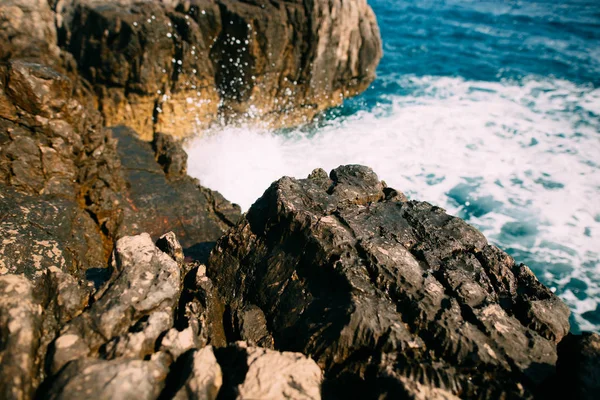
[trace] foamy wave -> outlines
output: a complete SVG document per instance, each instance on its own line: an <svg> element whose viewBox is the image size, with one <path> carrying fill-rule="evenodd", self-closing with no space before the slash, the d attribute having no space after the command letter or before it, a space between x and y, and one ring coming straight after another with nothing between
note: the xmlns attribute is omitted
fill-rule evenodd
<svg viewBox="0 0 600 400"><path fill-rule="evenodd" d="M596 308L600 298L600 269L598 244L600 235L600 203L597 199L600 187L600 90L559 80L528 79L521 82L472 82L457 78L409 77L400 82L412 95L384 97L380 106L329 122L315 132L299 130L284 134L241 128L222 128L188 142L189 173L200 179L203 185L219 191L229 199L247 209L273 181L283 176L306 177L316 166L329 170L343 164L363 164L372 167L389 185L405 192L412 198L431 202L467 219L484 231L491 241L518 254L531 254L540 265L536 271L546 283L552 284L575 311L577 321L583 329L599 329L580 315ZM564 288L574 277L585 283L587 296L583 299Z"/></svg>

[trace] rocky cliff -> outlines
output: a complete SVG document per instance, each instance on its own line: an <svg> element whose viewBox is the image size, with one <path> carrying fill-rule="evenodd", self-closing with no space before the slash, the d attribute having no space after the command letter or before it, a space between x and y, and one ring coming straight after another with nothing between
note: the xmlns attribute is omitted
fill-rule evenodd
<svg viewBox="0 0 600 400"><path fill-rule="evenodd" d="M568 308L525 267L488 243L478 230L426 203L409 201L399 192L388 187L367 167L343 166L327 174L319 169L303 180L284 178L274 183L235 226L219 240L205 265L189 258L173 232L154 240L146 233L117 239L108 263L84 274L51 265L55 248L33 254L33 258L44 261L33 270L4 270L0 275L0 367L0 392L5 399L75 399L91 395L98 398L191 399L258 398L262 399L377 398L437 399L476 398L545 398L560 394L585 399L596 399L600 337L594 333L579 337L568 334ZM1 254L4 261L18 260L17 256ZM55 243L66 244L66 239L56 236Z"/></svg>
<svg viewBox="0 0 600 400"><path fill-rule="evenodd" d="M242 216L239 208L186 174L187 156L173 136L157 130L184 133L197 115L204 123L242 113L279 124L296 123L366 87L381 51L376 25L367 4L360 1L161 1L138 2L3 0L0 11L0 399L232 399L405 398L409 399L599 397L600 335L570 335L567 307L524 266L487 242L479 231L428 203L413 201L383 183L367 166L342 166L329 173L317 169L306 179L281 178Z"/></svg>
<svg viewBox="0 0 600 400"><path fill-rule="evenodd" d="M115 136L121 137L118 146L112 131L103 127L101 114L76 99L75 86L70 78L45 65L19 59L12 59L0 68L0 399L32 399L41 383L59 384L46 378L59 372L54 368L70 355L63 349L74 337L74 333L56 344L62 330L79 330L92 355L104 343L98 336L107 332L97 314L112 309L101 302L116 303L113 313L125 319L117 323L116 333L128 328L126 324L146 317L156 308L160 309L158 333L168 325L181 291L178 264L163 264L165 257L157 259L153 270L143 262L136 271L114 272L120 265L111 253L121 237L149 231L156 239L166 230L178 232L193 258L205 259L211 246L239 217L239 209L185 174L185 152L168 136L157 134L152 146L124 128L114 128ZM122 301L123 289L150 274L162 279L173 274L164 285L146 287L160 304L151 304L139 314L128 315L135 307ZM120 361L106 364L83 360L81 351L77 358L79 363L97 369L96 378L108 377L124 368L134 374L145 368L153 374L165 367ZM145 232L146 246L137 246L135 253L155 248L149 234ZM41 386L42 397L65 397ZM113 397L109 387L102 397ZM152 347L149 339L139 346ZM107 296L107 286L116 288ZM82 393L68 394L77 397Z"/></svg>
<svg viewBox="0 0 600 400"><path fill-rule="evenodd" d="M365 0L231 1L227 0L147 1L124 0L108 2L100 0L49 1L39 0L9 0L0 6L1 42L0 60L16 55L35 56L47 63L63 65L66 70L77 71L91 84L94 99L108 126L126 124L148 141L156 131L182 136L222 121L266 124L271 127L289 126L307 122L324 109L341 104L343 99L364 91L374 78L375 69L382 54L379 33L375 17Z"/></svg>

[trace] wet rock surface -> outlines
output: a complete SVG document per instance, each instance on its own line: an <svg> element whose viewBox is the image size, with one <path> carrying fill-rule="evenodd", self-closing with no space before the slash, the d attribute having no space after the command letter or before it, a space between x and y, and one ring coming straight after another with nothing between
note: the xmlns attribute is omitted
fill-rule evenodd
<svg viewBox="0 0 600 400"><path fill-rule="evenodd" d="M55 8L59 24L57 36L61 47L73 55L83 76L94 85L100 107L108 125L125 124L133 128L147 141L155 130L184 137L222 118L237 118L246 112L254 122L267 122L275 126L287 126L308 121L317 113L329 107L341 104L342 98L355 95L366 89L374 77L376 66L382 54L379 32L374 14L365 0L343 1L338 0L253 2L221 0L203 0L158 2L78 0L71 2L57 2Z"/></svg>
<svg viewBox="0 0 600 400"><path fill-rule="evenodd" d="M160 396L171 364L185 351L204 346L212 340L225 344L222 322L211 315L225 309L205 275L200 286L186 291L192 304L188 305L186 296L182 301L183 278L192 268L185 263L183 250L174 233L161 237L157 249L149 235L118 240L144 219L158 222L166 202L143 213L132 212L138 199L127 191L129 176L121 163L119 149L111 130L104 129L101 114L79 100L77 85L59 64L55 69L39 63L44 58L31 52L31 59L10 58L0 66L0 398L5 399L57 398L80 398L92 392L102 398L131 398L132 393L152 399ZM170 195L202 202L194 210L193 221L186 221L191 228L181 233L188 245L205 258L212 245L229 225L221 222L227 216L235 221L240 212L218 194L201 187L185 174L185 154L178 143L165 136L156 142L155 150L145 142L142 146L148 157L146 166L163 178L154 190L170 190ZM157 237L165 232L154 227L146 221L146 227ZM16 47L8 57L24 55L25 49ZM193 228L196 221L211 221L199 229ZM169 184L177 181L173 190ZM128 240L136 243L125 246Z"/></svg>
<svg viewBox="0 0 600 400"><path fill-rule="evenodd" d="M162 135L157 135L155 142L156 153L150 144L142 141L134 131L125 127L117 127L112 129L113 136L118 139L117 149L121 161L123 178L126 183L126 188L123 192L125 198L124 219L118 236L123 236L148 232L155 238L169 231L173 231L189 256L201 260L206 260L208 253L218 238L238 220L241 213L239 206L231 204L217 192L201 187L198 181L186 175L183 166L186 158L180 145L169 141Z"/></svg>
<svg viewBox="0 0 600 400"><path fill-rule="evenodd" d="M157 134L154 147L140 141L135 134L123 128L105 129L100 114L74 99L74 87L70 78L44 65L21 60L12 60L0 68L0 204L0 232L4 235L0 245L0 273L24 273L31 279L38 279L48 266L55 266L80 278L106 268L107 260L115 240L125 235L149 232L156 238L168 231L175 231L192 254L205 259L212 245L240 215L239 207L233 206L218 193L204 188L185 174L187 157L180 144L165 135ZM119 146L112 132L121 139Z"/></svg>
<svg viewBox="0 0 600 400"><path fill-rule="evenodd" d="M564 382L565 393L576 385L582 398L596 392L597 336L562 338L568 330L568 309L527 270L491 245L473 228L427 203L409 202L401 193L387 187L366 167L344 166L328 174L318 169L306 180L282 179L272 185L244 218L219 241L206 265L184 258L184 250L173 231L162 236L155 242L148 233L117 239L108 268L96 283L84 280L69 271L48 265L37 279L24 275L0 275L0 331L3 343L12 344L0 350L0 387L5 398L79 398L93 394L99 398L193 399L264 398L372 398L391 397L425 399L484 398L532 398L543 393L549 381Z"/></svg>
<svg viewBox="0 0 600 400"><path fill-rule="evenodd" d="M530 270L487 242L481 233L464 222L427 203L406 200L401 194L385 186L369 168L358 166L345 166L332 171L329 177L323 170L316 170L308 179L300 180L285 177L274 183L252 207L244 219L219 241L210 258L208 272L234 314L248 307L257 306L263 311L277 350L296 351L312 356L325 371L324 396L345 397L358 394L367 398L382 396L422 397L423 390L462 397L533 397L544 379L553 374L556 361L556 344L568 331L568 309L552 292L537 281Z"/></svg>
<svg viewBox="0 0 600 400"><path fill-rule="evenodd" d="M408 201L402 193L388 187L367 167L345 166L328 173L317 169L305 180L283 178L271 186L241 221L239 208L186 175L187 157L176 137L240 115L279 127L299 123L367 88L382 52L375 18L364 0L270 1L193 0L189 1L5 0L0 3L0 399L76 399L88 397L112 399L345 398L413 398L417 399L567 397L598 398L599 335L568 336L568 310L528 269L488 243L478 230L426 203Z"/></svg>

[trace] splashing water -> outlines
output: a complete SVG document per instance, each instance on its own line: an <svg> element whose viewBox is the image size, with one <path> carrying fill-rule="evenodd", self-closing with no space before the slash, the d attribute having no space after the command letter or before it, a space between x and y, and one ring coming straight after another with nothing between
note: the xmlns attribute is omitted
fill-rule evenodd
<svg viewBox="0 0 600 400"><path fill-rule="evenodd" d="M553 18L568 28L570 20L560 21L553 2L528 4L508 11L492 3L447 1L441 6L425 1L373 1L381 27L386 53L379 70L379 78L368 92L325 116L313 126L281 132L235 127L219 128L187 143L190 174L247 210L272 182L284 175L305 178L317 166L329 170L343 164L363 164L372 167L382 180L414 199L437 204L479 228L495 244L532 268L538 278L564 299L573 311L572 323L575 333L581 329L600 331L600 127L600 84L597 80L600 57L581 37L590 38L589 31L570 33L545 32ZM541 52L524 64L517 54L520 43L531 47L525 55L543 45L556 47L555 64L547 62L549 51ZM581 19L590 15L586 2L579 2ZM469 42L469 35L485 36L478 47ZM440 35L449 38L456 36L454 47L439 39ZM414 24L425 14L431 21L419 22L421 34ZM513 55L510 62L500 62L499 48L505 58ZM395 20L386 11L402 10ZM600 24L600 12L591 23ZM529 31L518 24L534 25ZM465 55L480 55L468 61ZM544 66L553 75L543 75ZM562 64L578 67L559 69ZM437 30L437 36L427 33Z"/></svg>

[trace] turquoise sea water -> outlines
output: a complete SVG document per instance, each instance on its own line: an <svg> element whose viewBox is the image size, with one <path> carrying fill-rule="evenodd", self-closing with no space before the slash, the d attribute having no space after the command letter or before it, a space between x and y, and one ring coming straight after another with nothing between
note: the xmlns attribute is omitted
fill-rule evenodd
<svg viewBox="0 0 600 400"><path fill-rule="evenodd" d="M600 1L438 1L370 0L378 19L384 44L384 57L378 69L378 78L364 94L325 114L314 126L283 132L238 128L221 128L213 135L206 135L189 143L189 171L205 185L219 191L247 209L274 180L284 175L304 177L315 167L330 169L342 164L357 163L371 166L388 184L406 193L410 198L427 201L440 206L481 229L492 242L532 268L540 280L553 289L573 309L572 331L600 329Z"/></svg>

